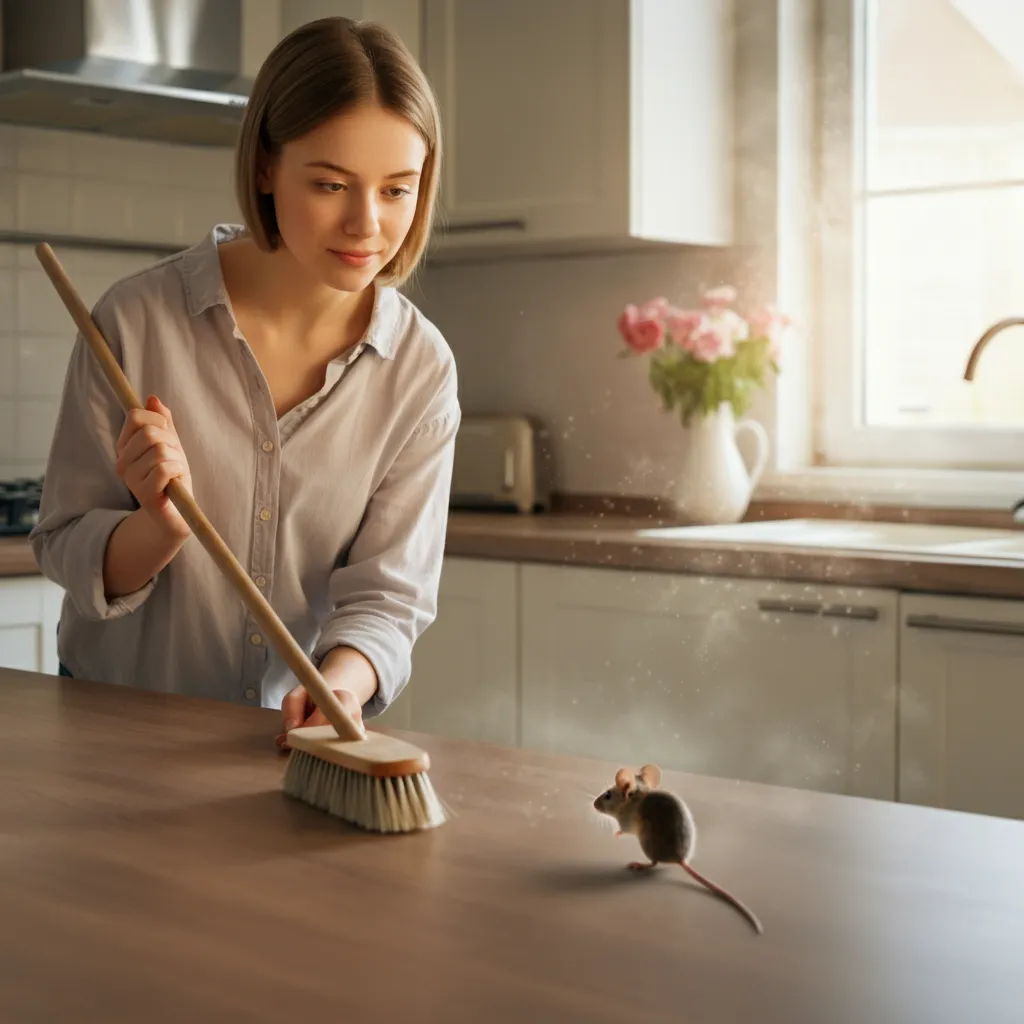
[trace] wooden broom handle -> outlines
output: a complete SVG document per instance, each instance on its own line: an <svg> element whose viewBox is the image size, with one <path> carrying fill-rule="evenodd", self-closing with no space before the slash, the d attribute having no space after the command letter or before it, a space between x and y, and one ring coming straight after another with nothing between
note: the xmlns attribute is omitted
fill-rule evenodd
<svg viewBox="0 0 1024 1024"><path fill-rule="evenodd" d="M178 478L173 478L167 486L166 493L204 547L211 555L223 574L234 587L286 663L343 740L361 740L366 738L366 730L353 720L307 655L293 637ZM88 343L125 410L144 409L98 327L48 244L44 242L36 246L37 256L68 311Z"/></svg>

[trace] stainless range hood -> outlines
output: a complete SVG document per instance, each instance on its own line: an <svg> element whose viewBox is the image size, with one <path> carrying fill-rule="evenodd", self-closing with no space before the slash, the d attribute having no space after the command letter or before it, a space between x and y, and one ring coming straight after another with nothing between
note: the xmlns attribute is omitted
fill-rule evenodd
<svg viewBox="0 0 1024 1024"><path fill-rule="evenodd" d="M0 122L103 133L117 136L198 145L229 146L234 144L252 83L242 75L242 0L0 0Z"/></svg>

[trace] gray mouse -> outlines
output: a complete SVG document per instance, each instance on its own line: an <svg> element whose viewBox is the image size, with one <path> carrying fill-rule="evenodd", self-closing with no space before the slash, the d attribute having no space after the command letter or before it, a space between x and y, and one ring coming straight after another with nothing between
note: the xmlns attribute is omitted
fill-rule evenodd
<svg viewBox="0 0 1024 1024"><path fill-rule="evenodd" d="M593 805L596 810L614 818L620 827L617 835L632 834L637 836L643 853L648 857L650 863L636 862L629 864L630 870L649 871L659 863L679 864L695 879L714 893L729 902L746 917L759 935L763 933L762 924L749 908L725 890L705 878L690 865L696 842L696 827L691 813L686 804L673 794L657 788L661 780L661 771L656 765L645 765L638 774L621 767L616 775L615 785L596 798Z"/></svg>

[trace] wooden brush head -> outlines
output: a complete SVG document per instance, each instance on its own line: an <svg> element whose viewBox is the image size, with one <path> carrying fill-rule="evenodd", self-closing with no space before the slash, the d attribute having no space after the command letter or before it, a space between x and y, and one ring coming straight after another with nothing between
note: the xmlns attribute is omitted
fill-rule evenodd
<svg viewBox="0 0 1024 1024"><path fill-rule="evenodd" d="M423 773L429 770L429 754L404 740L368 730L364 740L341 740L332 725L299 727L288 731L287 742L292 748L357 772L376 777L397 777Z"/></svg>

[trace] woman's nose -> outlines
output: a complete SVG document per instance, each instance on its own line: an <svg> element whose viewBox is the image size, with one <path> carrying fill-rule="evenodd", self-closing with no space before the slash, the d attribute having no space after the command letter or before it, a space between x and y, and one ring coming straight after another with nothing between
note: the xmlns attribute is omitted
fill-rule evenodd
<svg viewBox="0 0 1024 1024"><path fill-rule="evenodd" d="M373 196L367 195L354 195L346 211L345 226L346 233L355 237L366 238L374 236L378 233L379 224L377 204Z"/></svg>

